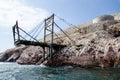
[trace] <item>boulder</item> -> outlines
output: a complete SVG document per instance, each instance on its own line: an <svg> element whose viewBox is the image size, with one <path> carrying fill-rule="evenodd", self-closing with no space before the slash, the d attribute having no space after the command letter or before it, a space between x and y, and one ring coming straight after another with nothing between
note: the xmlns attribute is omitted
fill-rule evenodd
<svg viewBox="0 0 120 80"><path fill-rule="evenodd" d="M113 50L113 47L109 46L108 45L108 49L106 51L102 60L103 66L101 67L114 67L114 65L117 53Z"/></svg>
<svg viewBox="0 0 120 80"><path fill-rule="evenodd" d="M118 49L118 52L116 56L115 61L114 67L116 67L120 68L120 49Z"/></svg>
<svg viewBox="0 0 120 80"><path fill-rule="evenodd" d="M5 61L10 62L14 62L18 59L22 52L24 50L28 47L26 46L22 46L24 45L18 47L10 49L9 49L4 52L0 54L0 61L3 62L7 62Z"/></svg>
<svg viewBox="0 0 120 80"><path fill-rule="evenodd" d="M18 57L17 63L22 64L34 64L38 63L41 59L43 55L43 51L41 47L37 46L39 47L31 46L29 47L23 51L19 58Z"/></svg>

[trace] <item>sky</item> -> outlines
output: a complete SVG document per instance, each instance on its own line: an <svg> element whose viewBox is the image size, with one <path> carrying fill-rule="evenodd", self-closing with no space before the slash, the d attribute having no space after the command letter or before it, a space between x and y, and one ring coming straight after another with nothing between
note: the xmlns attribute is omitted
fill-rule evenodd
<svg viewBox="0 0 120 80"><path fill-rule="evenodd" d="M89 21L98 16L106 14L112 14L120 12L120 0L0 0L0 52L4 51L11 48L15 47L14 44L13 40L12 27L15 23L17 19L18 21L19 27L20 27L25 30L28 31L32 29L44 19L48 17L49 16L54 13L55 14L59 16L67 21L72 24L76 25L81 24L85 22ZM62 27L63 30L66 27Z"/></svg>

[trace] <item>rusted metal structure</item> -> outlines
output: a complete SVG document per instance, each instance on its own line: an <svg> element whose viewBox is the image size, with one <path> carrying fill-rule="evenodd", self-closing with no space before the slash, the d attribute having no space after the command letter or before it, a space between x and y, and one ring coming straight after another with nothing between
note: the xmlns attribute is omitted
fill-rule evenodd
<svg viewBox="0 0 120 80"><path fill-rule="evenodd" d="M57 25L54 21L54 13L53 15L44 20L44 42L41 42L39 41L28 33L22 29L18 26L18 22L16 20L16 23L13 27L12 29L13 31L14 44L17 46L22 45L20 44L27 45L39 46L43 48L44 55L43 56L43 61L44 61L49 58L50 60L52 58L53 54L65 47L67 46L65 45L63 45L54 43L54 27L56 24L58 28L59 27L60 29L60 30L64 31ZM31 38L33 39L31 40L27 40L26 38L21 35L23 34L20 34L20 32L24 33ZM51 41L49 43L46 41L46 37L49 32L49 35L51 35ZM46 50L47 48L47 53L49 54L46 54Z"/></svg>

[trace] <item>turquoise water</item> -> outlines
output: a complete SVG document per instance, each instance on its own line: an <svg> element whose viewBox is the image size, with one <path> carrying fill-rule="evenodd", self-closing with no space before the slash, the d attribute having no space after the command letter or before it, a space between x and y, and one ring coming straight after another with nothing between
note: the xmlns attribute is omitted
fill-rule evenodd
<svg viewBox="0 0 120 80"><path fill-rule="evenodd" d="M89 69L77 68L79 67L74 68L69 66L64 67L60 67L54 68L46 67L38 65L37 66L35 65L19 65L15 63L0 63L0 80L120 80L120 69L113 69L115 68L109 69Z"/></svg>

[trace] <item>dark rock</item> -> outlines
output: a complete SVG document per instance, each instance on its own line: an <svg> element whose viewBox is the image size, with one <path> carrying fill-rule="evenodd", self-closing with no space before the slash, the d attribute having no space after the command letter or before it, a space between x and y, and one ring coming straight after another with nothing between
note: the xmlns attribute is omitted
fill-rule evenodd
<svg viewBox="0 0 120 80"><path fill-rule="evenodd" d="M103 66L100 67L114 67L114 65L117 53L113 50L113 47L109 46L107 51L105 53L103 59L102 57L102 62Z"/></svg>
<svg viewBox="0 0 120 80"><path fill-rule="evenodd" d="M108 28L108 33L114 37L119 37L120 35L120 23L113 25Z"/></svg>
<svg viewBox="0 0 120 80"><path fill-rule="evenodd" d="M55 55L54 56L50 61L49 59L47 65L50 66L65 66L63 65L72 66L77 66L89 68L90 67L96 67L97 66L97 62L95 60L95 55L93 54L85 54L78 56L77 51L73 49L75 51L72 51L72 49L66 49L66 48L62 51L61 52L63 53ZM90 47L90 53L92 49ZM89 52L88 50L87 53Z"/></svg>
<svg viewBox="0 0 120 80"><path fill-rule="evenodd" d="M118 49L118 52L115 59L114 67L119 67L120 69L120 49Z"/></svg>

